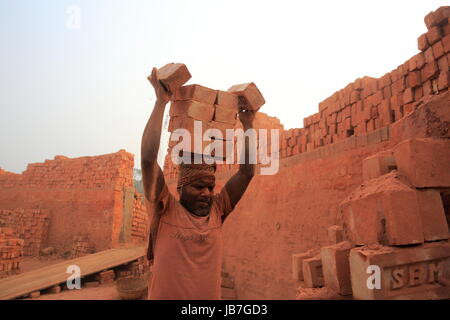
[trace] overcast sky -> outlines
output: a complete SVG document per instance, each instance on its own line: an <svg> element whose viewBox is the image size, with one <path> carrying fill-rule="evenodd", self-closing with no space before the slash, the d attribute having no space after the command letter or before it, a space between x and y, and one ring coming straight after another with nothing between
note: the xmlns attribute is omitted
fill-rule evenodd
<svg viewBox="0 0 450 320"><path fill-rule="evenodd" d="M392 70L418 52L416 38L427 30L422 19L427 13L447 3L438 0L400 1L278 1L215 1L89 0L85 1L25 0L0 0L0 87L0 167L9 171L21 173L28 163L41 162L59 155L74 157L111 153L123 148L135 155L135 167L140 167L140 138L155 101L154 93L146 78L153 66L159 67L169 62L185 62L193 76L189 83L198 83L211 88L227 90L233 84L255 81L267 101L260 111L279 118L286 128L301 127L303 118L318 111L318 103L357 78L365 75L378 77Z"/></svg>

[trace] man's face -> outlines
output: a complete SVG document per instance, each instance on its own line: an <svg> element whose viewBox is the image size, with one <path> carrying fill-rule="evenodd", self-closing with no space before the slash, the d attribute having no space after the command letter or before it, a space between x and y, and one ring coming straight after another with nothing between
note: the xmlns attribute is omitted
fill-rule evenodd
<svg viewBox="0 0 450 320"><path fill-rule="evenodd" d="M180 202L187 210L196 215L201 216L206 216L209 214L212 202L213 193L215 185L215 177L204 177L182 187L180 195Z"/></svg>

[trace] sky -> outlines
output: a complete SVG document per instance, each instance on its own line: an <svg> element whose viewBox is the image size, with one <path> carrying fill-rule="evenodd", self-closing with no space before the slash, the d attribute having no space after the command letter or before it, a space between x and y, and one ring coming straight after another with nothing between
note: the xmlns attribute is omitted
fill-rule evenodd
<svg viewBox="0 0 450 320"><path fill-rule="evenodd" d="M254 81L267 100L261 111L279 119L286 128L302 127L304 118L318 111L318 103L361 76L379 77L395 68L417 53L417 38L427 31L423 19L426 14L447 3L438 0L356 1L310 1L192 0L188 1L118 0L58 0L0 0L0 168L21 174L29 163L42 162L57 155L72 157L101 155L124 149L135 155L135 167L140 168L140 139L155 102L154 92L146 77L154 66L160 67L170 62L185 63L193 76L188 84L196 83L215 89L227 90L231 85ZM166 149L168 134L164 130L159 157L160 164Z"/></svg>

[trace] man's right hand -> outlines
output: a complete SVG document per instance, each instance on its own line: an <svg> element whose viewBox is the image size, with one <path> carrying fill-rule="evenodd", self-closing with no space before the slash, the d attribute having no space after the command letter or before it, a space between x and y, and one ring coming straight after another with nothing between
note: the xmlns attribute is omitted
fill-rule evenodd
<svg viewBox="0 0 450 320"><path fill-rule="evenodd" d="M153 67L151 75L147 77L147 78L154 88L157 100L158 101L165 103L170 102L172 93L165 90L165 89L162 85L157 77L157 69Z"/></svg>

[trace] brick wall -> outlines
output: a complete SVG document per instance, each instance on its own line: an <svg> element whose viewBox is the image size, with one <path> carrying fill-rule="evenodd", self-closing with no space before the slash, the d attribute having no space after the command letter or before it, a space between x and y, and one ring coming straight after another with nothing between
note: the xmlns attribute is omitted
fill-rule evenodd
<svg viewBox="0 0 450 320"><path fill-rule="evenodd" d="M146 241L148 234L149 224L148 215L144 200L144 196L136 191L135 190L134 196L134 200L132 217L131 234L131 241L138 243L141 243Z"/></svg>
<svg viewBox="0 0 450 320"><path fill-rule="evenodd" d="M23 254L23 245L24 241L22 239L18 239L14 234L14 230L12 228L0 227L0 279L8 276L16 274L20 272L20 266L21 258Z"/></svg>
<svg viewBox="0 0 450 320"><path fill-rule="evenodd" d="M120 231L123 223L124 189L133 186L133 155L121 150L116 153L89 157L71 158L57 156L52 160L47 160L43 163L29 164L26 170L21 174L15 174L0 170L0 209L9 210L16 208L29 209L42 208L46 210L50 221L47 240L44 246L49 247L54 247L59 253L70 252L73 246L74 237L87 234L91 242L95 243L97 251L105 250L118 244Z"/></svg>
<svg viewBox="0 0 450 320"><path fill-rule="evenodd" d="M14 235L19 238L24 240L23 251L25 256L36 256L43 247L47 239L49 224L49 217L46 210L38 209L25 209L18 208L11 210L0 210L0 226L9 227L14 229Z"/></svg>

